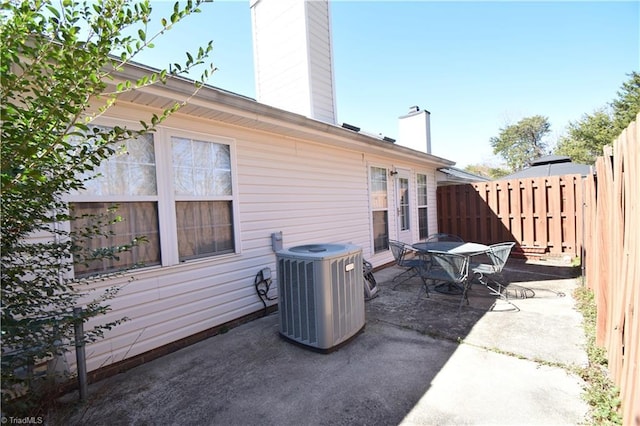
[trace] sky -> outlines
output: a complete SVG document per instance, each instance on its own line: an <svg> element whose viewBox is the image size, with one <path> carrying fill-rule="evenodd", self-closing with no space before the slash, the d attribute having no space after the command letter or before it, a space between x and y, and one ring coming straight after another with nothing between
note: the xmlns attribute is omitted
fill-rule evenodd
<svg viewBox="0 0 640 426"><path fill-rule="evenodd" d="M501 159L493 154L490 142L504 128L526 117L542 115L548 118L552 131L546 142L552 147L570 124L611 103L632 71L640 71L640 2L526 1L403 1L331 0L330 7L338 123L347 122L367 132L397 138L399 117L416 105L431 112L432 154L454 161L460 169L472 164L500 165ZM136 58L138 62L164 69L171 62L183 61L186 51L193 51L213 39L214 49L211 59L218 69L207 83L255 99L252 32L249 0L217 0L201 7L202 13L191 16L159 39L155 48ZM169 15L174 1L152 1L156 21Z"/></svg>

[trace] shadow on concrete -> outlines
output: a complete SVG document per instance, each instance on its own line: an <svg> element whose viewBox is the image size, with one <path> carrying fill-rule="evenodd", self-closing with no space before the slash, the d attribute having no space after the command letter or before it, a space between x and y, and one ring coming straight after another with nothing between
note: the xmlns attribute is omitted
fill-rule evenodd
<svg viewBox="0 0 640 426"><path fill-rule="evenodd" d="M499 300L475 280L468 294L469 304L463 303L459 310L462 295L440 293L430 286L430 293L428 298L418 278L414 278L406 283L394 286L394 290L390 291L383 286L384 298L371 301L368 306L370 317L386 321L391 321L395 324L431 336L456 341L464 339L477 322L489 312L517 313L517 310L505 302ZM505 267L502 275L512 302L518 307L523 299L533 298L537 301L567 297L567 290L558 286L558 281L580 277L580 269L572 266L560 264L556 266L545 261L527 261L523 259L511 258ZM473 259L477 262L491 262L488 258L484 260L478 256ZM415 293L414 301L405 293ZM395 268L388 268L383 274L389 274Z"/></svg>
<svg viewBox="0 0 640 426"><path fill-rule="evenodd" d="M104 425L137 424L290 425L397 425L404 421L414 424L524 423L575 424L581 420L582 408L557 397L559 393L579 399L579 391L560 389L568 375L566 371L546 371L530 361L476 348L504 344L483 340L495 338L495 333L469 335L482 321L499 321L505 328L512 321L542 322L535 315L553 316L553 310L533 308L531 312L495 312L495 298L486 295L486 289L474 285L469 304L458 313L459 297L434 292L427 298L418 277L393 289L391 279L399 271L392 267L375 273L379 286L379 296L366 303L366 329L352 341L335 352L320 354L284 341L278 334L279 323L277 313L256 320L90 386L90 402L79 406L74 405L75 393L62 398L73 410L73 415L56 414L51 423ZM515 259L509 263L505 273L510 281L542 288L547 285L552 292L570 292L576 280L563 280L574 275L574 270L542 265L531 265ZM573 345L564 330L558 330L559 336L552 341L536 340L536 336L528 336L533 344L527 349L518 342L506 347L509 351L523 349L523 357L537 357L538 346L547 346L548 357L571 352L557 345ZM432 385L445 368L454 375L446 380L445 387ZM519 410L500 410L500 398L508 398ZM460 342L468 338L474 342L460 356ZM575 323L559 317L549 319L573 328ZM527 333L540 334L538 329L518 331L520 340ZM512 378L498 386L490 380L503 381L502 374ZM446 389L446 384L462 388L451 394ZM554 296L544 303L557 304L558 295ZM496 402L487 402L483 396L490 393ZM573 360L551 359L550 362L574 362ZM508 342L510 333L500 339ZM514 371L503 371L509 364Z"/></svg>

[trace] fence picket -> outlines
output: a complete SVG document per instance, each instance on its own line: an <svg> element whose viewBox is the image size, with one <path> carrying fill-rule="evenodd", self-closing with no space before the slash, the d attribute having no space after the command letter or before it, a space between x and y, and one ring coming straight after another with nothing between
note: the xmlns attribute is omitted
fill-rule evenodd
<svg viewBox="0 0 640 426"><path fill-rule="evenodd" d="M640 113L635 120L613 143L613 147L605 147L603 155L596 160L595 168L596 174L584 178L578 175L476 183L465 186L464 194L449 187L438 188L438 217L439 231L458 234L466 240L489 244L508 240L515 241L526 256L545 249L551 255L580 256L583 266L585 285L593 290L597 307L596 343L607 350L610 375L621 390L623 425L640 425L640 261L640 152Z"/></svg>

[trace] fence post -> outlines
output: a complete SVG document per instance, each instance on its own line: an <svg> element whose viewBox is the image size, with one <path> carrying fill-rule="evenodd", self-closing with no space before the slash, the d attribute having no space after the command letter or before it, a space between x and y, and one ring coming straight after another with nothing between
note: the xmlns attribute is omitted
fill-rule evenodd
<svg viewBox="0 0 640 426"><path fill-rule="evenodd" d="M74 323L75 345L76 358L78 375L79 395L80 402L86 402L88 394L86 359L84 337L84 332L82 315L83 309L82 307L74 307L73 311L75 319Z"/></svg>

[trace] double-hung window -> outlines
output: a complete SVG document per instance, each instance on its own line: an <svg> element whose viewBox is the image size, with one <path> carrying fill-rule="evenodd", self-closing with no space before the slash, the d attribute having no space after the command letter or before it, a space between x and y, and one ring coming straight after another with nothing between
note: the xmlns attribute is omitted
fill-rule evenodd
<svg viewBox="0 0 640 426"><path fill-rule="evenodd" d="M138 266L174 265L181 262L236 252L236 221L234 214L236 201L233 186L233 165L231 140L221 139L163 130L126 141L117 154L102 162L95 178L85 182L86 189L70 196L69 200L75 219L70 222L76 244L93 253L114 253L104 259L78 263L74 267L76 277L112 272ZM88 239L81 237L83 230L100 224L104 228L101 236ZM128 251L119 251L138 237L143 237L142 242ZM105 227L104 222L119 217Z"/></svg>
<svg viewBox="0 0 640 426"><path fill-rule="evenodd" d="M156 176L156 160L153 135L148 134L134 139L127 140L110 158L102 162L93 173L97 176L85 182L85 190L71 197L70 208L71 213L76 219L71 221L71 229L76 244L82 247L84 255L81 262L74 265L75 275L79 277L131 268L137 266L151 266L160 264L160 244L158 220L158 196ZM127 251L121 250L138 237L143 237L146 241ZM81 237L91 229L98 230L99 234L88 238Z"/></svg>
<svg viewBox="0 0 640 426"><path fill-rule="evenodd" d="M423 174L417 174L417 184L418 216L419 238L424 240L429 235L428 224L428 195L427 176Z"/></svg>
<svg viewBox="0 0 640 426"><path fill-rule="evenodd" d="M231 158L229 145L175 136L171 138L178 250L180 261L209 256L235 252L234 240L232 184Z"/></svg>
<svg viewBox="0 0 640 426"><path fill-rule="evenodd" d="M371 201L372 217L374 252L377 253L388 249L389 234L388 213L387 173L386 168L374 167L370 167L370 185Z"/></svg>

